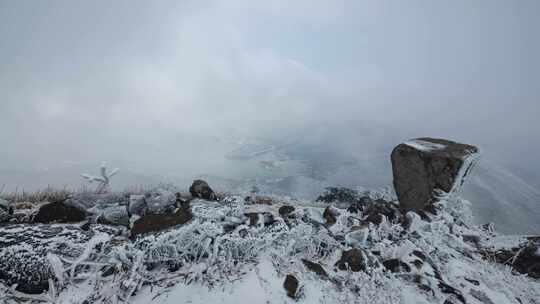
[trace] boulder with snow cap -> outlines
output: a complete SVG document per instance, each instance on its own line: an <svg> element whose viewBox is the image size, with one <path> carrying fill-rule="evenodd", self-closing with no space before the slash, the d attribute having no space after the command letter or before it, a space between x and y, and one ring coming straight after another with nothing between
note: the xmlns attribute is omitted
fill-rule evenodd
<svg viewBox="0 0 540 304"><path fill-rule="evenodd" d="M474 146L441 139L427 138L418 138L403 143L394 148L391 155L394 187L399 199L401 209L405 211L420 210L428 207L443 196L454 194L458 192L477 161L479 157L479 149Z"/></svg>

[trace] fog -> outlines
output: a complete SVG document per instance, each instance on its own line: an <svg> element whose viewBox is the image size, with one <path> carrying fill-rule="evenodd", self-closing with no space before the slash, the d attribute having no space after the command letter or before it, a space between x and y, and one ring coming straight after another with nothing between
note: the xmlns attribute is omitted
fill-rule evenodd
<svg viewBox="0 0 540 304"><path fill-rule="evenodd" d="M294 153L289 149L281 154L313 163L337 161L345 165L349 159L385 173L347 182L345 176L334 181L350 185L375 179L374 184L389 184L388 157L392 147L404 139L422 136L442 137L481 146L485 158L507 168L534 188L540 188L540 129L538 119L540 112L540 20L540 1L511 1L253 1L225 1L0 1L0 183L9 189L75 186L83 183L78 173L95 170L103 159L122 170L125 185L184 180L207 174L225 179L253 178L265 174L263 167L251 167L226 156L248 145L271 145L276 152L284 147L300 147ZM280 174L288 177L293 167Z"/></svg>

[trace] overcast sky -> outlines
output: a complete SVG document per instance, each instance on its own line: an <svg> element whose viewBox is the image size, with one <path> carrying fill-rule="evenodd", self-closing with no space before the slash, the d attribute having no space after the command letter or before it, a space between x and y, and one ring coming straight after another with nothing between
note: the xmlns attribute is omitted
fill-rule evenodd
<svg viewBox="0 0 540 304"><path fill-rule="evenodd" d="M248 138L267 138L278 142L305 135L324 127L322 140L352 153L362 154L371 149L366 143L389 149L400 140L420 136L443 137L479 145L491 156L509 164L518 170L539 172L540 139L540 2L535 0L437 1L340 1L336 0L264 1L16 1L0 0L0 169L34 168L60 162L126 161L154 174L175 170L197 174L221 166L219 155L225 154L215 142Z"/></svg>

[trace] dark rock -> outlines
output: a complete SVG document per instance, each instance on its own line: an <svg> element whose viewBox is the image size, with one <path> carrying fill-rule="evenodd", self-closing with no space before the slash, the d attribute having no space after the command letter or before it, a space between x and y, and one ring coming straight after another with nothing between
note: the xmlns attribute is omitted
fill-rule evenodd
<svg viewBox="0 0 540 304"><path fill-rule="evenodd" d="M418 259L415 259L412 263L419 269L423 266L424 262Z"/></svg>
<svg viewBox="0 0 540 304"><path fill-rule="evenodd" d="M340 270L344 271L349 269L354 272L365 271L367 267L366 266L366 258L362 250L357 248L355 248L345 251L343 251L340 260L335 264Z"/></svg>
<svg viewBox="0 0 540 304"><path fill-rule="evenodd" d="M467 278L465 277L464 279L470 283L476 286L479 286L480 284L480 282L476 280Z"/></svg>
<svg viewBox="0 0 540 304"><path fill-rule="evenodd" d="M405 272L410 272L411 270L410 266L406 263L398 259L393 258L395 259L391 259L383 261L383 263L384 267L394 273Z"/></svg>
<svg viewBox="0 0 540 304"><path fill-rule="evenodd" d="M426 261L427 259L427 255L422 252L418 250L413 250L412 253L414 255L422 260L422 261Z"/></svg>
<svg viewBox="0 0 540 304"><path fill-rule="evenodd" d="M70 204L64 201L65 202L58 202L48 203L41 206L38 211L33 218L33 222L38 223L67 223L80 222L86 219L87 215L88 215L86 211Z"/></svg>
<svg viewBox="0 0 540 304"><path fill-rule="evenodd" d="M372 223L376 225L380 225L381 223L385 221L385 216L381 214L373 213L371 214L369 214L365 220L368 222Z"/></svg>
<svg viewBox="0 0 540 304"><path fill-rule="evenodd" d="M290 215L291 213L295 211L295 208L292 206L286 205L279 208L278 212L282 217L286 217Z"/></svg>
<svg viewBox="0 0 540 304"><path fill-rule="evenodd" d="M323 218L325 219L326 223L326 225L330 226L336 223L339 212L334 208L330 206L328 207L326 207L323 213Z"/></svg>
<svg viewBox="0 0 540 304"><path fill-rule="evenodd" d="M474 165L478 155L478 148L472 146L441 139L425 138L419 138L401 144L394 148L391 156L394 180L394 187L398 196L401 209L406 211L415 210L420 210L429 206L437 200L437 192L448 193L457 192L462 185Z"/></svg>
<svg viewBox="0 0 540 304"><path fill-rule="evenodd" d="M317 200L319 202L331 203L338 202L353 203L357 202L359 196L358 191L342 187L330 187L326 188L325 192L318 197Z"/></svg>
<svg viewBox="0 0 540 304"><path fill-rule="evenodd" d="M527 274L531 277L536 279L540 279L540 244L533 242L529 242L518 247L507 250L506 249L495 252L495 260L500 263L504 264L509 265L516 271L523 274Z"/></svg>
<svg viewBox="0 0 540 304"><path fill-rule="evenodd" d="M179 208L175 213L169 214L147 214L136 220L133 224L131 231L131 236L132 238L145 233L154 232L160 231L171 227L184 224L191 220L193 216L189 207L185 207L183 208Z"/></svg>
<svg viewBox="0 0 540 304"><path fill-rule="evenodd" d="M442 293L454 295L459 301L465 304L466 302L464 297L460 291L453 287L441 281L439 281L438 286Z"/></svg>
<svg viewBox="0 0 540 304"><path fill-rule="evenodd" d="M202 180L195 180L189 189L190 192L193 197L199 198L207 200L216 200L217 198L216 194L214 192L210 187L207 182L206 182Z"/></svg>
<svg viewBox="0 0 540 304"><path fill-rule="evenodd" d="M249 219L249 225L252 226L257 226L261 223L261 219L264 226L268 226L274 223L274 218L272 214L268 212L264 212L258 213L259 212L255 212L251 213L247 213L243 214Z"/></svg>
<svg viewBox="0 0 540 304"><path fill-rule="evenodd" d="M480 237L477 235L462 235L463 240L464 242L473 243L473 244L478 245L480 242Z"/></svg>
<svg viewBox="0 0 540 304"><path fill-rule="evenodd" d="M285 280L283 286L287 293L287 296L293 299L297 299L298 295L299 282L297 278L291 274L287 275Z"/></svg>
<svg viewBox="0 0 540 304"><path fill-rule="evenodd" d="M379 225L383 222L385 217L389 222L394 223L401 221L402 215L398 207L394 203L379 199L380 200L372 200L368 203L362 205L362 214L366 217L366 221Z"/></svg>
<svg viewBox="0 0 540 304"><path fill-rule="evenodd" d="M301 260L305 267L309 270L324 278L328 278L328 274L327 273L322 266L318 263L312 262L308 260L304 259Z"/></svg>

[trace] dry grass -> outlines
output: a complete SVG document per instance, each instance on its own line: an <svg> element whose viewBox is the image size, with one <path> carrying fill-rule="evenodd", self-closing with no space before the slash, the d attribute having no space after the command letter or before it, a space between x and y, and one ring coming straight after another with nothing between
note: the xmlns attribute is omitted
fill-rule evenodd
<svg viewBox="0 0 540 304"><path fill-rule="evenodd" d="M24 190L20 191L16 190L15 192L7 193L0 192L0 197L12 203L19 203L23 202L28 203L51 202L65 201L73 192L63 189L45 188L47 189L30 192Z"/></svg>

